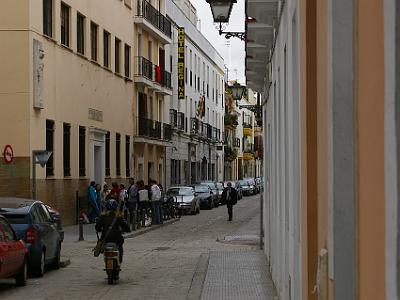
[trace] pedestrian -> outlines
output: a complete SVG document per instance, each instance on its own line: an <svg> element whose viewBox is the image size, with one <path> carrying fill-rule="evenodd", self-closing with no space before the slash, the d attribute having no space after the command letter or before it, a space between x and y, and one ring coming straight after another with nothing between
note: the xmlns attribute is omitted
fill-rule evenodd
<svg viewBox="0 0 400 300"><path fill-rule="evenodd" d="M145 181L141 180L137 182L138 190L138 196L139 204L138 202L140 213L140 217L142 221L142 225L145 226L146 224L146 214L148 217L149 203L149 193L148 189L144 184L144 182Z"/></svg>
<svg viewBox="0 0 400 300"><path fill-rule="evenodd" d="M126 204L128 210L130 214L130 222L133 226L133 230L135 227L137 220L138 199L138 189L135 183L134 178L131 177L129 180L130 185L128 189L128 198Z"/></svg>
<svg viewBox="0 0 400 300"><path fill-rule="evenodd" d="M232 187L232 183L228 181L226 189L225 187L222 194L222 198L225 203L226 203L228 210L228 221L232 221L233 215L233 207L237 202L237 191Z"/></svg>
<svg viewBox="0 0 400 300"><path fill-rule="evenodd" d="M119 201L120 192L120 188L117 182L113 182L112 184L112 188L110 192L107 196L106 200L113 199Z"/></svg>
<svg viewBox="0 0 400 300"><path fill-rule="evenodd" d="M102 195L102 207L104 211L105 206L107 202L107 197L110 192L110 191L107 184L104 182L103 186Z"/></svg>
<svg viewBox="0 0 400 300"><path fill-rule="evenodd" d="M102 199L102 189L100 184L96 184L95 189L96 189L97 199L96 197L97 203L97 205L100 211L100 214L103 209L102 202L103 202Z"/></svg>
<svg viewBox="0 0 400 300"><path fill-rule="evenodd" d="M160 210L161 192L159 186L158 186L156 181L152 179L149 180L151 191L151 195L152 215L152 224L160 224Z"/></svg>
<svg viewBox="0 0 400 300"><path fill-rule="evenodd" d="M164 208L165 196L165 192L162 185L160 184L158 184L158 186L160 190L161 196L159 209L160 209L160 224L163 224L164 216Z"/></svg>
<svg viewBox="0 0 400 300"><path fill-rule="evenodd" d="M97 203L97 198L96 185L95 181L91 181L88 190L88 199L89 209L90 211L88 216L91 223L95 222L95 219L100 216L100 210Z"/></svg>

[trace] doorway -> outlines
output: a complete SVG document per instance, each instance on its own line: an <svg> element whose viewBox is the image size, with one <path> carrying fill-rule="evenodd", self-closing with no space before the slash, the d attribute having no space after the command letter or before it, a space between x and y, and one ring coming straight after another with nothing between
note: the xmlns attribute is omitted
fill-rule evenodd
<svg viewBox="0 0 400 300"><path fill-rule="evenodd" d="M97 183L101 184L103 183L102 168L101 169L102 163L102 151L101 146L99 146L95 145L94 148L94 181Z"/></svg>

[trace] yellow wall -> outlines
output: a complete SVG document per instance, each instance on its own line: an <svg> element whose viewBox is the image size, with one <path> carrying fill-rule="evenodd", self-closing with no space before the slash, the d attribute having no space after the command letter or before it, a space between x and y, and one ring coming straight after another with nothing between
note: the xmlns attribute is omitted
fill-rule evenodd
<svg viewBox="0 0 400 300"><path fill-rule="evenodd" d="M357 184L358 204L358 287L359 299L366 300L371 299L385 299L385 226L384 145L384 52L383 0L366 0L358 1L356 11L357 48L355 72L356 76L356 84L357 144L358 180Z"/></svg>

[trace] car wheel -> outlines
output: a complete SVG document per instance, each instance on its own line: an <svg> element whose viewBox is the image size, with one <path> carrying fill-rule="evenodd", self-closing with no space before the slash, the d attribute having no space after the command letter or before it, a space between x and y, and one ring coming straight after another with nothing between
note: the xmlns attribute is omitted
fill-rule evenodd
<svg viewBox="0 0 400 300"><path fill-rule="evenodd" d="M56 256L51 266L52 268L57 270L58 269L60 268L61 258L61 243L59 243L59 247L58 245Z"/></svg>
<svg viewBox="0 0 400 300"><path fill-rule="evenodd" d="M17 274L15 278L17 287L18 286L25 286L27 282L28 270L27 263L27 259L25 258L23 265L21 268L21 269L18 274Z"/></svg>
<svg viewBox="0 0 400 300"><path fill-rule="evenodd" d="M44 275L45 271L45 251L43 250L41 254L40 259L39 265L34 268L33 271L34 276L38 277L42 277Z"/></svg>

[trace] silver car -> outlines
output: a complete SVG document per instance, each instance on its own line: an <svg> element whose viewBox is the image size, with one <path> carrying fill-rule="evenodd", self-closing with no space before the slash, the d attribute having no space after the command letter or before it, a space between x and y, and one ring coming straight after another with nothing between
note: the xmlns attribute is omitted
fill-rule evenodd
<svg viewBox="0 0 400 300"><path fill-rule="evenodd" d="M168 198L169 197L174 197L176 203L178 208L182 210L183 214L189 212L194 215L200 212L200 202L193 188L194 187L186 186L177 186L175 187L170 187L167 191Z"/></svg>

